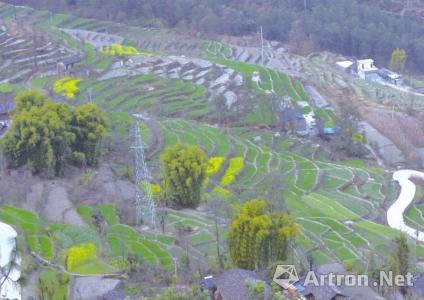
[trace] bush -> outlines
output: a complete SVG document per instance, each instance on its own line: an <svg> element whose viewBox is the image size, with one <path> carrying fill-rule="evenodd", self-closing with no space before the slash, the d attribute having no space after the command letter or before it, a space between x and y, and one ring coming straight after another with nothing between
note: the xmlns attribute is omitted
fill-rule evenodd
<svg viewBox="0 0 424 300"><path fill-rule="evenodd" d="M95 245L91 243L86 243L88 244L84 244L77 246L75 246L69 249L66 262L66 266L68 271L72 271L74 268L82 265L90 261L96 260L97 258L97 252L96 247Z"/></svg>
<svg viewBox="0 0 424 300"><path fill-rule="evenodd" d="M71 154L71 159L74 165L75 164L77 166L83 166L85 164L86 158L85 154L81 152L75 151Z"/></svg>
<svg viewBox="0 0 424 300"><path fill-rule="evenodd" d="M81 78L77 78L63 77L55 82L53 86L53 88L55 92L64 96L68 99L70 100L75 98L75 94L79 91L79 87L76 85L82 80Z"/></svg>
<svg viewBox="0 0 424 300"><path fill-rule="evenodd" d="M232 194L229 190L219 186L218 186L213 189L213 191L214 193L223 198L226 199L230 198Z"/></svg>
<svg viewBox="0 0 424 300"><path fill-rule="evenodd" d="M217 173L220 169L224 161L224 157L211 157L210 159L209 157L206 173L209 176L211 176Z"/></svg>
<svg viewBox="0 0 424 300"><path fill-rule="evenodd" d="M235 157L235 158L230 159L229 166L221 180L221 185L223 186L227 186L233 183L236 177L244 167L244 162L243 157Z"/></svg>
<svg viewBox="0 0 424 300"><path fill-rule="evenodd" d="M12 117L12 123L7 132L1 140L3 151L9 167L13 168L28 165L34 174L45 171L48 176L63 175L65 167L68 163L80 165L96 166L101 153L101 144L107 129L107 121L105 112L92 103L88 103L74 108L69 105L57 103L35 90L21 92L15 97L16 109Z"/></svg>
<svg viewBox="0 0 424 300"><path fill-rule="evenodd" d="M12 87L11 85L7 83L2 83L4 84L0 84L0 93L8 93L12 92Z"/></svg>
<svg viewBox="0 0 424 300"><path fill-rule="evenodd" d="M152 195L155 199L159 199L160 198L162 193L162 189L160 185L150 183L146 181L144 181L140 183L140 185L141 189L145 192L147 192L147 190L149 187L152 194Z"/></svg>
<svg viewBox="0 0 424 300"><path fill-rule="evenodd" d="M150 56L153 54L152 53L145 51L140 51L134 47L130 46L123 46L116 43L106 47L103 47L101 50L102 53L110 55L127 56L142 54L145 55Z"/></svg>

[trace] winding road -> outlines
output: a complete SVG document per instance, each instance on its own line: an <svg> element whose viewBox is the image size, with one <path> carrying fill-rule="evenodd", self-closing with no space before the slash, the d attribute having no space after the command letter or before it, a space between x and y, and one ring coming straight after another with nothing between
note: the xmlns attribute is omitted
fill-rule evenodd
<svg viewBox="0 0 424 300"><path fill-rule="evenodd" d="M7 224L0 222L0 268L3 270L0 274L0 299L21 299L21 290L20 286L18 282L21 273L20 268L21 258L14 252L16 245L17 233L12 227ZM12 260L17 266L11 264Z"/></svg>
<svg viewBox="0 0 424 300"><path fill-rule="evenodd" d="M398 182L401 187L401 190L398 198L387 211L387 219L389 226L393 228L398 229L412 237L424 243L424 232L420 231L417 232L417 230L405 224L403 215L405 211L413 200L416 192L416 185L409 179L413 177L424 179L424 173L412 170L398 170L393 175L393 179Z"/></svg>

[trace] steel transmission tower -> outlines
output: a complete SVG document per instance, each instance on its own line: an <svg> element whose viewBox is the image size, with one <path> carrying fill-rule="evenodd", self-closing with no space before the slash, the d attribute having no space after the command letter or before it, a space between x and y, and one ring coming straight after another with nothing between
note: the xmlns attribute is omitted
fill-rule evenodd
<svg viewBox="0 0 424 300"><path fill-rule="evenodd" d="M150 185L151 179L151 175L147 166L144 151L144 145L142 139L140 128L142 115L134 115L135 119L134 141L135 143L133 147L135 154L135 164L136 202L136 224L140 225L142 220L146 220L155 232L157 228L156 207L154 202ZM144 188L139 187L141 183Z"/></svg>

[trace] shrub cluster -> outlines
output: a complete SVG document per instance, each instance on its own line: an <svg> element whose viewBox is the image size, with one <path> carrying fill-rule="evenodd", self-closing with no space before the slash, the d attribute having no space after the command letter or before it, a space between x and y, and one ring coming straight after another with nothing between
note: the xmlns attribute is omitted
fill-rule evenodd
<svg viewBox="0 0 424 300"><path fill-rule="evenodd" d="M209 176L211 176L215 174L220 170L222 165L224 161L224 157L210 157L208 161L208 165L206 170L206 174Z"/></svg>
<svg viewBox="0 0 424 300"><path fill-rule="evenodd" d="M12 116L12 124L2 139L3 151L9 167L14 168L26 165L35 173L46 171L48 176L62 175L67 164L97 166L100 155L102 141L107 129L107 120L105 112L92 103L88 103L77 107L56 103L38 91L33 90L19 93L16 98L16 109Z"/></svg>
<svg viewBox="0 0 424 300"><path fill-rule="evenodd" d="M135 48L130 46L128 47L123 46L119 44L112 44L112 45L105 47L102 48L101 51L102 52L106 54L112 55L127 56L135 55L139 54L139 51Z"/></svg>
<svg viewBox="0 0 424 300"><path fill-rule="evenodd" d="M86 243L88 244L82 244L78 246L71 247L68 251L68 253L66 263L67 270L70 271L74 270L75 268L93 260L97 259L97 252L96 247L95 245L91 243Z"/></svg>
<svg viewBox="0 0 424 300"><path fill-rule="evenodd" d="M8 93L12 92L12 87L11 85L7 83L2 83L4 84L0 84L0 93Z"/></svg>
<svg viewBox="0 0 424 300"><path fill-rule="evenodd" d="M231 159L230 158L229 166L224 175L221 179L221 185L223 186L227 186L233 183L235 179L236 176L240 173L244 166L244 162L243 157L238 156L240 157L235 157Z"/></svg>
<svg viewBox="0 0 424 300"><path fill-rule="evenodd" d="M162 193L162 189L161 186L156 184L150 183L146 181L142 181L140 184L141 189L145 192L147 192L148 187L149 188L152 194L153 198L158 199L159 199Z"/></svg>
<svg viewBox="0 0 424 300"><path fill-rule="evenodd" d="M225 199L230 198L232 194L231 191L220 186L216 186L213 190L213 192L217 194L219 196Z"/></svg>
<svg viewBox="0 0 424 300"><path fill-rule="evenodd" d="M63 77L55 82L53 86L54 91L58 94L60 94L64 96L69 100L74 99L76 94L79 90L78 83L82 80L81 78L77 78Z"/></svg>

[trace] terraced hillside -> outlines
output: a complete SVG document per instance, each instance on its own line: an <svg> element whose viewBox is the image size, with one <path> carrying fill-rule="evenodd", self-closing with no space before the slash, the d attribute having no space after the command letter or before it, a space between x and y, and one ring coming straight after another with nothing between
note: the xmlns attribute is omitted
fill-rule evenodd
<svg viewBox="0 0 424 300"><path fill-rule="evenodd" d="M297 221L303 226L302 235L298 241L316 260L320 264L336 260L342 262L352 262L358 267L370 258L370 253L380 253L398 232L377 223L379 214L384 213L383 206L384 201L392 201L396 196L395 185L384 178L384 173L377 169L368 168L355 162L348 165L341 165L307 158L286 150L277 152L271 150L264 138L260 144L254 142L253 138L241 138L237 130L224 133L219 129L198 123L172 119L161 120L166 146L180 142L199 145L211 156L225 157L222 167L210 180L207 191L232 199L244 200L256 196L266 195L272 183L268 175L276 172L285 175L278 189L285 196L280 200L285 202L286 207L290 213L297 217ZM237 174L235 181L223 188L221 180L234 157L243 157L244 166L241 172ZM275 143L289 143L285 137L273 137ZM424 255L424 248L419 248L419 256Z"/></svg>
<svg viewBox="0 0 424 300"><path fill-rule="evenodd" d="M78 89L74 99L67 102L74 105L91 101L104 108L109 114L113 130L127 138L133 128L132 114L142 113L150 118L142 126L142 138L148 145L148 166L158 172L159 156L164 149L177 143L198 145L213 159L223 162L207 176L204 202L199 210L163 210L165 233L154 233L145 228L135 228L112 203L93 205L74 203L85 225L79 226L49 223L42 220L35 213L8 206L0 206L0 218L18 228L32 252L63 266L66 252L73 246L88 242L99 246L98 260L79 267L76 273L89 273L94 269L98 273L118 272L123 267L123 255L132 255L152 267L160 267L170 274L178 259L186 254L200 270L209 270L217 258L217 249L225 250L223 245L216 245L216 227L206 202L211 199L220 199L230 207L254 198L265 198L275 207L291 214L303 228L294 246L296 258L305 264L308 257L312 257L317 265L335 261L351 265L360 270L370 261L388 259L387 247L399 233L385 225L385 209L397 196L396 186L384 169L369 166L360 161L332 162L332 153L317 139L306 139L279 131L281 108L288 103L299 110L304 117L319 116L329 128L335 125L337 113L326 105L319 105L313 90L319 83L319 91L326 95L342 96L345 91L365 88L328 67L328 57L319 55L307 58L289 54L278 44L268 44L263 62L259 49L228 45L213 41L187 44L183 41L169 41L156 30L133 28L127 30L146 36L146 40L132 41L121 36L123 25L56 14L50 18L48 12L30 11L44 28L52 27L50 33L57 34L57 27L67 28L62 36L68 46L85 52L88 59L87 68L94 64L96 70L78 82ZM31 68L35 55L31 50L31 41L12 37L3 32L0 36L0 47L5 58L0 75L12 82L24 80L35 73ZM139 46L140 50L149 49L154 53L125 56L108 55L100 50L113 43ZM66 101L62 95L54 92L53 85L59 78L54 75L35 79L28 83L48 91L57 101ZM47 44L43 51L46 56L37 55L37 60L51 66L63 48ZM421 204L411 207L407 217L410 224L424 226ZM218 233L223 237L228 227L228 218L219 219ZM124 139L121 156L132 155L128 139ZM10 7L2 5L0 15L12 19ZM26 71L12 80L11 65ZM128 185L132 166L118 164L117 170L126 168ZM424 258L424 247L417 245L417 257ZM101 231L95 221L96 214L104 220ZM153 184L160 184L161 173L155 172ZM358 91L358 101L366 101L366 95ZM28 10L18 9L19 16L26 16ZM181 56L187 47L191 55ZM164 55L167 51L175 55Z"/></svg>
<svg viewBox="0 0 424 300"><path fill-rule="evenodd" d="M0 27L0 51L1 55L0 68L0 83L14 83L23 81L38 72L40 73L47 72L55 72L57 62L62 59L75 54L75 51L65 47L56 45L49 41L35 40L26 36L12 35L8 33L5 27Z"/></svg>
<svg viewBox="0 0 424 300"><path fill-rule="evenodd" d="M83 265L73 272L84 274L97 274L117 272L121 268L120 261L124 259L123 254L127 255L131 253L137 256L146 263L152 265L160 265L167 270L172 269L174 265L171 254L180 251L173 245L174 237L146 232L141 233L126 225L121 224L115 208L110 205L102 205L98 206L82 206L77 209L89 226L81 226L58 224L48 224L32 212L10 206L0 206L0 215L3 220L17 227L26 239L26 245L35 253L41 257L61 265L65 265L63 259L67 250L73 246L86 243L93 243L99 248L99 260L95 262L91 261L88 266ZM204 225L202 230L207 234L208 230L207 225L209 221L199 217L195 218L178 212L169 212L168 217L171 225L179 222ZM91 214L94 210L98 210L106 221L108 229L107 236L108 247L100 247L104 241L94 225ZM206 235L202 241L208 241Z"/></svg>

